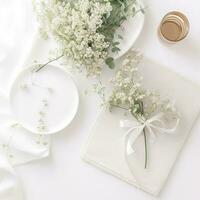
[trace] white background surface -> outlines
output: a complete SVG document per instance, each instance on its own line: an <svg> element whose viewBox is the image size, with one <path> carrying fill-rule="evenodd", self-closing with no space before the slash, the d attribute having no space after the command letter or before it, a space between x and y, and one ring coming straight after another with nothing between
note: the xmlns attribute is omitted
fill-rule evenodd
<svg viewBox="0 0 200 200"><path fill-rule="evenodd" d="M194 128L189 139L182 152L164 189L159 197L155 198L135 188L112 176L108 175L94 167L83 162L80 158L81 147L86 140L90 129L99 111L98 97L93 96L85 97L81 92L80 105L78 113L71 125L60 134L53 137L52 153L50 157L43 160L17 167L17 171L25 194L25 200L64 200L68 199L73 200L112 200L110 199L120 200L124 199L129 200L151 200L155 199L168 200L179 200L198 199L200 195L199 184L200 186L200 133L200 120ZM144 29L135 47L142 49L149 57L156 60L196 81L200 82L200 28L199 24L200 14L199 10L200 4L198 0L170 0L166 1L154 0L144 0L148 7L146 11L146 20ZM187 39L177 44L169 45L160 41L157 35L157 28L162 16L172 10L182 10L188 17L191 24L191 28L190 33ZM79 90L83 91L88 85L81 80L78 81Z"/></svg>

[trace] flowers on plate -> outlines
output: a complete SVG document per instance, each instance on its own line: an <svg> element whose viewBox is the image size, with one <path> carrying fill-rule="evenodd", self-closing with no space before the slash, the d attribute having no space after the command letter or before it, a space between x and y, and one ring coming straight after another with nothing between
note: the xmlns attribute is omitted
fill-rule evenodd
<svg viewBox="0 0 200 200"><path fill-rule="evenodd" d="M106 63L110 68L114 68L114 59L108 55L110 51L114 52L121 51L118 47L123 36L119 35L116 42L114 38L116 31L127 18L136 14L136 10L137 0L78 0L74 1L66 0L43 0L39 3L34 3L35 7L44 37L48 33L53 34L59 44L62 55L73 60L76 67L85 69L88 75L97 75L101 73L102 68Z"/></svg>

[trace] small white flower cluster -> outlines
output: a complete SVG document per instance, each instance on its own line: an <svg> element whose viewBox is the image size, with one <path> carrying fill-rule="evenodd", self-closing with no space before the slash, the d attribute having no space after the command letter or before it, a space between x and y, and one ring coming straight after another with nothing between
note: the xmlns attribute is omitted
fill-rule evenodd
<svg viewBox="0 0 200 200"><path fill-rule="evenodd" d="M162 112L167 113L171 115L176 115L176 110L173 105L168 99L163 100L161 99L159 93L155 92L150 92L144 89L141 84L142 78L138 74L138 68L137 66L141 59L142 59L142 55L137 51L131 50L126 56L123 61L121 66L117 72L112 82L114 88L108 102L111 110L114 107L118 107L124 109L128 111L137 119L143 118L147 119L157 112Z"/></svg>
<svg viewBox="0 0 200 200"><path fill-rule="evenodd" d="M109 43L105 41L105 36L97 31L101 26L103 22L103 17L108 16L112 10L112 6L108 0L87 0L67 1L62 0L62 1L55 0L50 3L49 0L47 2L43 1L42 9L38 9L38 15L43 17L43 22L45 21L42 26L46 26L51 33L55 36L61 47L63 54L74 61L78 68L85 67L86 71L89 75L95 75L100 73L103 64L108 54Z"/></svg>
<svg viewBox="0 0 200 200"><path fill-rule="evenodd" d="M47 127L45 123L45 120L44 120L46 116L46 112L45 111L48 106L48 100L46 99L42 99L42 109L38 112L39 116L38 124L37 129L39 132L43 132L47 131Z"/></svg>

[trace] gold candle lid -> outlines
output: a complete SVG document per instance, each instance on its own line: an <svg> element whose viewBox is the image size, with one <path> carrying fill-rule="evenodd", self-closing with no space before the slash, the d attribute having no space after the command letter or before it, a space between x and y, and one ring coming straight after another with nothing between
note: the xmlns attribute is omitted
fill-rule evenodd
<svg viewBox="0 0 200 200"><path fill-rule="evenodd" d="M186 16L183 14L177 11L174 11L167 13L163 18L160 24L159 31L160 34L162 38L170 42L177 42L185 38L187 35L189 31L189 22Z"/></svg>

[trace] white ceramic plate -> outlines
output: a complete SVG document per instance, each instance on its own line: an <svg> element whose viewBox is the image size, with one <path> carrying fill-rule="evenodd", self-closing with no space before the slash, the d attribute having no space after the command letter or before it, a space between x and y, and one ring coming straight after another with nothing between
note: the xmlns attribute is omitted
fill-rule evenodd
<svg viewBox="0 0 200 200"><path fill-rule="evenodd" d="M143 28L144 24L145 16L142 12L138 12L135 16L124 22L120 28L117 31L115 35L116 41L119 41L118 36L119 35L120 35L124 38L120 41L120 45L118 46L120 49L121 50L117 53L111 53L111 57L112 56L116 59L124 55L133 45L136 41L140 34ZM143 0L138 0L138 7L135 9L138 10L140 9L140 5L143 9L144 5L142 1Z"/></svg>
<svg viewBox="0 0 200 200"><path fill-rule="evenodd" d="M28 130L34 133L39 134L52 134L58 132L66 127L72 121L76 114L78 109L79 101L78 91L76 85L70 75L63 69L59 67L48 65L40 71L35 73L31 72L33 68L26 69L19 74L16 79L13 83L11 90L10 97L10 102L12 111L14 115L21 125Z"/></svg>

